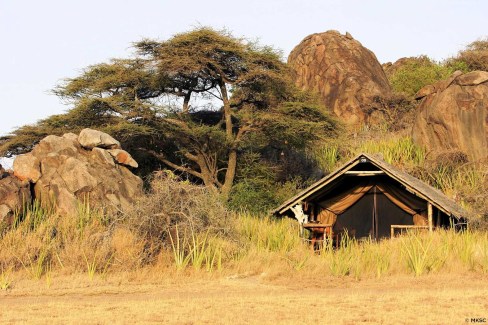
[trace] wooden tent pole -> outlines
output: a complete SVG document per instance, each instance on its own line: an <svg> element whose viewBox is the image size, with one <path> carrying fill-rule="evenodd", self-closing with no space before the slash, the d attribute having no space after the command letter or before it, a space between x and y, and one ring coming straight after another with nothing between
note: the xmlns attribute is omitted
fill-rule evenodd
<svg viewBox="0 0 488 325"><path fill-rule="evenodd" d="M428 214L428 222L429 232L432 232L433 230L433 212L432 205L429 201L427 206Z"/></svg>
<svg viewBox="0 0 488 325"><path fill-rule="evenodd" d="M379 239L378 229L378 225L377 200L377 187L375 184L374 189L374 209L373 213L374 217L373 216L375 231L375 239Z"/></svg>

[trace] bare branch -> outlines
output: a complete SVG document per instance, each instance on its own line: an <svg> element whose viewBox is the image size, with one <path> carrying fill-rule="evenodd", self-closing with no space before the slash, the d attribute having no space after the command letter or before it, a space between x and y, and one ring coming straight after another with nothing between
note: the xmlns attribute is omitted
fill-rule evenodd
<svg viewBox="0 0 488 325"><path fill-rule="evenodd" d="M188 159L197 163L199 162L199 160L197 156L192 154L188 152L182 152L183 155Z"/></svg>
<svg viewBox="0 0 488 325"><path fill-rule="evenodd" d="M222 101L223 99L222 97L215 94L209 90L207 90L207 93L218 99Z"/></svg>
<svg viewBox="0 0 488 325"><path fill-rule="evenodd" d="M152 150L148 150L144 148L137 148L140 150L147 152L151 154L157 158L166 165L176 170L190 174L203 180L203 175L200 173L190 168L178 165L166 159L163 154L158 153Z"/></svg>

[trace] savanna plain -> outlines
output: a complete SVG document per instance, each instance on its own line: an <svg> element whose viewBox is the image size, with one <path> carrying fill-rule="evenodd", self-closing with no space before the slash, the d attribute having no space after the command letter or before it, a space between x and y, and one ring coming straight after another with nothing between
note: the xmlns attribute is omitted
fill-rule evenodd
<svg viewBox="0 0 488 325"><path fill-rule="evenodd" d="M135 272L87 281L83 275L55 276L50 284L28 280L19 280L11 290L1 293L2 309L0 316L2 323L51 323L55 324L76 323L120 323L217 324L387 324L459 324L471 322L471 318L485 318L488 308L486 297L488 293L487 277L466 273L456 273L416 278L409 276L398 276L375 279L358 280L325 276L308 276L304 274L278 279L265 274L253 275L231 275L211 277L204 275L167 276L155 277L154 272Z"/></svg>
<svg viewBox="0 0 488 325"><path fill-rule="evenodd" d="M142 202L124 217L114 219L81 205L77 217L62 218L39 205L28 207L1 238L0 299L2 303L0 323L97 324L120 323L217 324L453 324L472 322L488 317L488 236L486 232L469 230L463 232L443 231L432 233L411 233L389 240L360 242L346 237L336 249L328 241L316 252L300 239L296 222L290 219L278 220L242 212L229 214L224 219L219 201L212 202L204 188L176 181L169 176L154 180L155 192L146 198L153 203ZM162 209L156 202L190 203L196 217L200 213L208 218L183 218L177 227L167 233L163 241L147 232L157 224L165 228L164 220L144 219L141 215L150 215L148 208ZM186 200L154 200L177 185Z"/></svg>

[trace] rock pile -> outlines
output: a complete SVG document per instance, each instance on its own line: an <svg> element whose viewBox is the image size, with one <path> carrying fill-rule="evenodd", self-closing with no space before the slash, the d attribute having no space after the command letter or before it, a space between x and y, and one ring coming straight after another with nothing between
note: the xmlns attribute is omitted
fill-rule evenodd
<svg viewBox="0 0 488 325"><path fill-rule="evenodd" d="M28 194L32 193L32 197L44 202L53 202L60 213L67 215L77 214L80 202L88 202L92 206L98 206L113 210L124 209L130 206L138 196L142 194L142 180L131 172L128 167L134 168L138 167L137 162L125 151L121 149L119 142L106 133L90 129L84 129L78 136L72 133L68 133L61 136L50 135L41 140L30 153L18 156L14 161L13 168L13 175L9 175L4 179L0 180L0 213L5 208L1 208L4 196L13 198L23 196L31 198ZM10 204L5 204L9 210L8 214L21 205L21 200L11 200Z"/></svg>
<svg viewBox="0 0 488 325"><path fill-rule="evenodd" d="M421 101L417 111L412 133L413 139L419 144L424 146L429 150L435 152L455 151L464 153L473 161L488 159L488 71L475 71L464 74L458 70L449 78L427 86L419 90L415 97Z"/></svg>
<svg viewBox="0 0 488 325"><path fill-rule="evenodd" d="M296 85L301 88L318 92L323 100L326 107L347 123L354 124L361 122L368 122L375 119L374 112L370 110L370 106L375 96L387 96L391 90L388 80L381 66L373 52L364 47L348 33L342 35L335 30L322 33L309 35L297 46L293 50L288 57L288 61L294 73Z"/></svg>
<svg viewBox="0 0 488 325"><path fill-rule="evenodd" d="M24 202L29 202L31 199L31 194L29 184L21 181L15 177L11 174L5 171L0 164L0 222L5 222L8 224L10 224L14 215L14 211L20 209Z"/></svg>

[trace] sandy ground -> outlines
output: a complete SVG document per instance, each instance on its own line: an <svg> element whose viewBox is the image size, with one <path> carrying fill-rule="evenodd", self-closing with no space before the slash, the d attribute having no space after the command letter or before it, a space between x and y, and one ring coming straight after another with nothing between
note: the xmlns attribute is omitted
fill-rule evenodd
<svg viewBox="0 0 488 325"><path fill-rule="evenodd" d="M232 276L203 280L194 275L190 277L180 277L147 283L101 279L87 280L85 275L52 278L49 282L29 280L19 281L7 291L0 291L0 323L87 324L128 324L139 323L190 324L455 324L478 323L488 316L488 278L465 273L464 275L425 276L419 278L407 277L390 277L357 281L349 278L343 279L332 278L316 279L301 278L293 279L270 279L265 276Z"/></svg>

